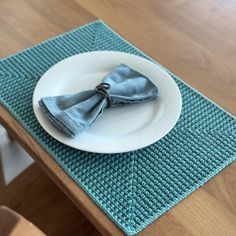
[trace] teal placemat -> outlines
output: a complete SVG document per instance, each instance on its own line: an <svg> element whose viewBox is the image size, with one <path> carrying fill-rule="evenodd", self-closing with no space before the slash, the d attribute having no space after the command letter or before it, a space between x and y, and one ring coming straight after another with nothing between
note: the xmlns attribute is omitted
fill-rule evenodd
<svg viewBox="0 0 236 236"><path fill-rule="evenodd" d="M195 91L174 75L168 71L180 88L183 100L183 106L180 118L174 129L166 136L155 144L140 150L123 154L112 154L106 155L80 151L66 146L53 139L39 125L34 115L32 107L32 96L35 85L42 75L46 71L53 65L64 58L83 52L99 50L111 50L127 52L148 58L145 54L130 44L101 21L96 21L89 24L54 38L2 60L0 64L0 102L19 122L51 155L60 165L88 194L105 213L128 235L132 235L140 231L193 191L210 179L236 158L236 119Z"/></svg>

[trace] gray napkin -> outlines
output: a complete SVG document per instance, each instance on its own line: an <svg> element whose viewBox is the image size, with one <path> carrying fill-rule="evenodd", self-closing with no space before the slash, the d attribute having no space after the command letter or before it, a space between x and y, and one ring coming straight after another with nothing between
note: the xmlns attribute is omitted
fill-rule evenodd
<svg viewBox="0 0 236 236"><path fill-rule="evenodd" d="M74 137L90 127L96 120L107 108L119 106L126 104L138 103L151 100L158 96L158 89L147 77L124 64L122 64L112 70L94 90L89 90L70 95L66 95L51 97L44 97L38 102L45 115L52 123L55 126L67 136Z"/></svg>

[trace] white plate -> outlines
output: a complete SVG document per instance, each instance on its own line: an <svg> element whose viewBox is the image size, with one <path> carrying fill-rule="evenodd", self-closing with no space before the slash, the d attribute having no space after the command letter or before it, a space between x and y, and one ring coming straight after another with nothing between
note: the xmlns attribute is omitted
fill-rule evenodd
<svg viewBox="0 0 236 236"><path fill-rule="evenodd" d="M180 115L182 105L181 94L174 80L159 66L143 58L133 55L121 52L103 51L95 51L76 55L63 60L51 67L41 78L36 86L33 96L33 109L38 120L41 125L52 137L65 144L74 148L87 151L101 153L118 153L130 151L145 147L159 140L167 134L175 125ZM86 131L75 138L68 138L55 128L44 116L37 102L43 97L75 93L84 90L93 89L96 85L100 83L104 76L121 63L123 63L142 73L152 80L152 82L158 86L160 95L157 99L144 103L124 106L117 108L110 108Z"/></svg>

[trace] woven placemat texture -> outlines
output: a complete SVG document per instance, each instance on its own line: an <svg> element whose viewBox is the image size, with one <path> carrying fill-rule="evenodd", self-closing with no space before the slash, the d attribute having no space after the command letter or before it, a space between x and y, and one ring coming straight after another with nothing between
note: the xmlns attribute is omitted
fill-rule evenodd
<svg viewBox="0 0 236 236"><path fill-rule="evenodd" d="M65 58L79 53L98 50L110 50L126 52L148 58L147 56L116 33L101 21L95 21L72 31L48 40L14 55L1 60L0 65L0 102L37 141L60 165L88 194L105 213L128 235L134 235L160 216L177 203L210 179L236 158L236 119L231 115L194 90L174 75L168 71L178 85L182 95L183 106L180 118L177 124L168 135L156 143L140 150L122 154L102 154L90 153L78 150L65 146L48 135L40 126L34 115L32 107L32 94L38 80L52 65Z"/></svg>

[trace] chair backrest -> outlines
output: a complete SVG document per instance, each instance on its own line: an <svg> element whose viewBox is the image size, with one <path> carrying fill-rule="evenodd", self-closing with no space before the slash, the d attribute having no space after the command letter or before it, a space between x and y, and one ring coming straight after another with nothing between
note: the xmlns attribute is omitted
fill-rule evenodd
<svg viewBox="0 0 236 236"><path fill-rule="evenodd" d="M1 206L0 209L0 235L3 236L23 236L27 235L34 236L45 236L45 234L29 221L19 214L5 206Z"/></svg>

